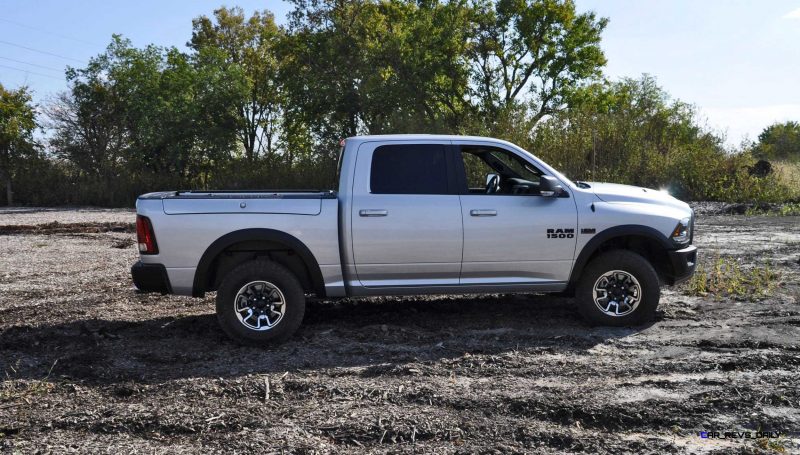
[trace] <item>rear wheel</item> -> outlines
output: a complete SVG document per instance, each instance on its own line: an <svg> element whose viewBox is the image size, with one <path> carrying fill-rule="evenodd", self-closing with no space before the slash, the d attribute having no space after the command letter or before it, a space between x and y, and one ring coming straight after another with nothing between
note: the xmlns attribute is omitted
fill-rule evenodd
<svg viewBox="0 0 800 455"><path fill-rule="evenodd" d="M216 312L221 327L228 336L240 344L253 345L266 345L283 341L289 338L301 324L305 309L305 298L303 289L296 277L287 269L279 264L264 260L254 260L242 264L232 270L226 275L218 289L216 301Z"/></svg>
<svg viewBox="0 0 800 455"><path fill-rule="evenodd" d="M575 293L578 311L592 325L625 326L639 325L649 321L653 318L660 299L660 285L657 273L651 264L643 257L633 252L624 250L614 250L602 254L590 262L584 270Z"/></svg>

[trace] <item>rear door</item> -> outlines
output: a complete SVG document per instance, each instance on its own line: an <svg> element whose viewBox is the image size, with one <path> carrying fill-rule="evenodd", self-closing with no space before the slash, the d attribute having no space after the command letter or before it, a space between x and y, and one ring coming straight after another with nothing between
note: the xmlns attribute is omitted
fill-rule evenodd
<svg viewBox="0 0 800 455"><path fill-rule="evenodd" d="M535 162L522 154L493 144L465 143L456 146L461 184L461 200L464 228L464 245L462 270L459 282L464 285L539 284L545 285L568 281L576 242L577 212L574 200L569 193L562 197L544 197L538 194L538 179L544 172L536 166ZM499 177L499 186L489 188L487 176Z"/></svg>
<svg viewBox="0 0 800 455"><path fill-rule="evenodd" d="M454 178L453 152L448 141L432 141L423 143L398 141L394 142L365 142L359 147L356 164L351 216L353 255L359 282L366 287L417 287L458 284L462 254L463 239L461 207Z"/></svg>

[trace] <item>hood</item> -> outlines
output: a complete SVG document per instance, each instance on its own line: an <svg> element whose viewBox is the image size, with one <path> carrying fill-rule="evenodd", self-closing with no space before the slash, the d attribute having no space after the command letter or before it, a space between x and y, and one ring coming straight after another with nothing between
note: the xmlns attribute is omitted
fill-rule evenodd
<svg viewBox="0 0 800 455"><path fill-rule="evenodd" d="M618 184L597 182L587 182L598 198L609 203L644 203L661 205L689 210L688 204L677 199L667 193L658 190L634 186Z"/></svg>

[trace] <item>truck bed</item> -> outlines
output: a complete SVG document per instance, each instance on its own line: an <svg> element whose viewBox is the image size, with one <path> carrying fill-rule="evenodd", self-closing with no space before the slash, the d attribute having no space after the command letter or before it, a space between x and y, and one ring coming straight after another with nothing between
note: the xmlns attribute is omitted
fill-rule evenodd
<svg viewBox="0 0 800 455"><path fill-rule="evenodd" d="M336 192L314 190L292 191L258 190L259 191L167 191L144 194L137 199L137 213L150 218L159 248L159 254L141 256L143 263L161 264L165 267L174 294L193 295L195 270L206 252L216 240L243 231L261 231L280 232L293 238L308 249L317 262L329 296L343 295L344 291L339 251L338 220L338 201Z"/></svg>

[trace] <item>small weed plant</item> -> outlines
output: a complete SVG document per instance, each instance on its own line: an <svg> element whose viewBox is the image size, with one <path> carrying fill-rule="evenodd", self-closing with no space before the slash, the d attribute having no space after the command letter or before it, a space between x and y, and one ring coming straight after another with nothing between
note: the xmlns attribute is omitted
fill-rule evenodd
<svg viewBox="0 0 800 455"><path fill-rule="evenodd" d="M779 284L779 274L769 265L758 266L743 268L736 259L717 255L710 267L700 264L695 273L684 286L684 293L688 295L707 296L713 296L717 298L733 298L738 300L757 301L772 295Z"/></svg>

